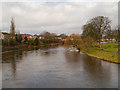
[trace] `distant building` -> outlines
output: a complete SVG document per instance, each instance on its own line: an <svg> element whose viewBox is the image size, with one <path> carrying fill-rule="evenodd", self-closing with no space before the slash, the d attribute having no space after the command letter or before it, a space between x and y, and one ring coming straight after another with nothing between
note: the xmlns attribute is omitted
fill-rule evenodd
<svg viewBox="0 0 120 90"><path fill-rule="evenodd" d="M32 39L32 35L28 36L27 37L28 41L30 39Z"/></svg>
<svg viewBox="0 0 120 90"><path fill-rule="evenodd" d="M58 37L59 40L64 41L67 37L68 36L64 34L60 34Z"/></svg>
<svg viewBox="0 0 120 90"><path fill-rule="evenodd" d="M4 37L4 36L2 32L0 32L0 39L2 39L3 41Z"/></svg>
<svg viewBox="0 0 120 90"><path fill-rule="evenodd" d="M113 37L113 39L104 38L100 40L102 41L101 42L105 43L110 42L116 42L116 41Z"/></svg>
<svg viewBox="0 0 120 90"><path fill-rule="evenodd" d="M11 35L10 34L6 32L2 32L2 34L4 38L2 39L11 39ZM14 36L14 38L15 38L15 37Z"/></svg>
<svg viewBox="0 0 120 90"><path fill-rule="evenodd" d="M39 40L44 39L44 36L43 35L39 35L38 38Z"/></svg>
<svg viewBox="0 0 120 90"><path fill-rule="evenodd" d="M33 36L34 41L37 37L38 39L38 35L34 34L36 35L33 35Z"/></svg>

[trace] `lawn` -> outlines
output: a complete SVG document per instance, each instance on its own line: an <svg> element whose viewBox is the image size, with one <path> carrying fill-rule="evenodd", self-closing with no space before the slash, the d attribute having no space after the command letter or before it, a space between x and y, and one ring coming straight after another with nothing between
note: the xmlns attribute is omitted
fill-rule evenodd
<svg viewBox="0 0 120 90"><path fill-rule="evenodd" d="M98 57L105 60L115 62L119 62L120 64L120 59L118 59L118 52L117 54L118 50L118 44L116 43L103 43L101 44L102 48L99 48L99 43L96 43L93 48L83 49L85 48L81 49L81 51L86 53L87 54L91 55L92 56ZM96 50L99 49L103 49L103 51L101 50ZM105 52L107 51L113 51L111 52ZM95 50L95 48L96 48L96 49ZM115 52L116 52L116 53L115 54Z"/></svg>
<svg viewBox="0 0 120 90"><path fill-rule="evenodd" d="M104 49L104 51L109 51L118 52L118 43L101 43L101 48L99 48L99 43L97 43L94 45L96 49Z"/></svg>
<svg viewBox="0 0 120 90"><path fill-rule="evenodd" d="M118 48L108 48L104 49L104 51L109 51L118 52Z"/></svg>

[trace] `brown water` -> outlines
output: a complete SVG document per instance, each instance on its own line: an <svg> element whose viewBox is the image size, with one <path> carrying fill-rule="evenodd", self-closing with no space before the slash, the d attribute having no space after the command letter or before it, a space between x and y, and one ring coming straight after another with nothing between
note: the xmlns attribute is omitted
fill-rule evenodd
<svg viewBox="0 0 120 90"><path fill-rule="evenodd" d="M67 50L63 47L58 47L54 48L38 49L37 49L29 51L20 51L4 54L3 53L2 60L3 64L2 65L2 78L3 84L2 82L3 88L117 88L118 86L118 65L116 64L111 63L95 59L83 53L66 51Z"/></svg>

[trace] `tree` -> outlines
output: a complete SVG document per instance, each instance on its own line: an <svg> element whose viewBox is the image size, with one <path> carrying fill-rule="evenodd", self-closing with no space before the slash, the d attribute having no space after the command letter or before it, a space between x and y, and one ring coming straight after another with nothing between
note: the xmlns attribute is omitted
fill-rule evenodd
<svg viewBox="0 0 120 90"><path fill-rule="evenodd" d="M83 39L85 48L89 48L93 47L93 46L95 42L95 41L92 37L88 36Z"/></svg>
<svg viewBox="0 0 120 90"><path fill-rule="evenodd" d="M116 40L117 43L119 36L119 31L117 30L113 30L112 33L113 38Z"/></svg>
<svg viewBox="0 0 120 90"><path fill-rule="evenodd" d="M61 34L59 35L62 39L66 39L67 37L67 35L65 34Z"/></svg>
<svg viewBox="0 0 120 90"><path fill-rule="evenodd" d="M11 47L12 46L15 46L17 44L15 40L14 39L10 39L9 43Z"/></svg>
<svg viewBox="0 0 120 90"><path fill-rule="evenodd" d="M15 28L14 19L12 17L11 23L10 32L12 39L14 39L15 32Z"/></svg>
<svg viewBox="0 0 120 90"><path fill-rule="evenodd" d="M39 45L39 42L38 38L35 38L34 43L35 45Z"/></svg>
<svg viewBox="0 0 120 90"><path fill-rule="evenodd" d="M114 37L113 32L112 30L108 30L104 33L107 34L105 36L110 42L110 39L113 39L113 35Z"/></svg>
<svg viewBox="0 0 120 90"><path fill-rule="evenodd" d="M42 42L47 44L52 43L58 43L59 41L56 34L55 33L45 32L40 35L40 36L44 38L40 40L42 41Z"/></svg>
<svg viewBox="0 0 120 90"><path fill-rule="evenodd" d="M70 45L77 46L83 43L81 36L78 34L71 34L71 35L67 37L64 43L68 45Z"/></svg>
<svg viewBox="0 0 120 90"><path fill-rule="evenodd" d="M26 43L30 45L34 45L34 41L35 42L33 38L28 40L27 41Z"/></svg>
<svg viewBox="0 0 120 90"><path fill-rule="evenodd" d="M119 34L118 26L116 27L112 30L110 30L106 31L106 36L104 36L108 39L115 39L116 43L117 42L120 35Z"/></svg>
<svg viewBox="0 0 120 90"><path fill-rule="evenodd" d="M22 39L22 35L20 34L16 34L16 41L20 43L21 43Z"/></svg>
<svg viewBox="0 0 120 90"><path fill-rule="evenodd" d="M27 36L25 36L25 42L27 42L28 38L27 40Z"/></svg>
<svg viewBox="0 0 120 90"><path fill-rule="evenodd" d="M108 17L100 16L98 16L88 21L87 24L86 23L83 27L83 33L82 34L83 38L87 36L90 36L94 39L99 42L100 48L101 46L101 40L103 36L103 34L106 32L104 31L111 30L111 24L110 26L111 20L108 19Z"/></svg>
<svg viewBox="0 0 120 90"><path fill-rule="evenodd" d="M18 37L19 35L19 41L18 39L19 43L22 43L20 42L24 39L22 39L22 35L19 34Z"/></svg>

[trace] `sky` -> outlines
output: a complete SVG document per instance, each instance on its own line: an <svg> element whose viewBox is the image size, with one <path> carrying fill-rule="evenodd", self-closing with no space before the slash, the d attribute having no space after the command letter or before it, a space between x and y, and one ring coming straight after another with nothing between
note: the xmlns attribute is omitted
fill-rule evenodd
<svg viewBox="0 0 120 90"><path fill-rule="evenodd" d="M20 31L20 33L21 33L39 34L45 31L47 31L53 33L60 34L64 33L70 35L68 34L76 33L81 34L83 30L82 31L82 26L85 24L91 19L98 16L103 16L107 17L112 21L111 25L113 29L118 26L118 0L85 0L61 0L39 0L16 0L3 0L0 6L1 11L0 14L0 22L2 22L2 26L1 24L0 27L1 31L8 32L10 32L10 26L11 18L14 18L14 20L16 28L16 32Z"/></svg>

